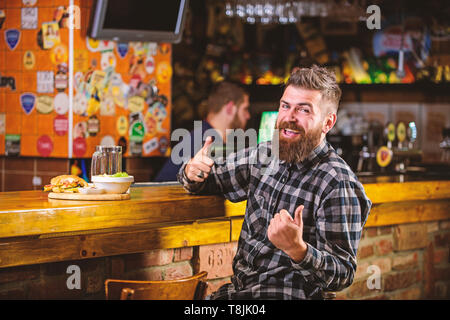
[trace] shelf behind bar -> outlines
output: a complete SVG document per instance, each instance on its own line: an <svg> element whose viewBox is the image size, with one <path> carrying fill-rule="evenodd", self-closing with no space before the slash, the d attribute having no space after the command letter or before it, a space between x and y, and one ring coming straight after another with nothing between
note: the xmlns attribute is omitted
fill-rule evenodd
<svg viewBox="0 0 450 320"><path fill-rule="evenodd" d="M400 93L409 92L420 92L428 94L434 94L436 95L450 97L450 83L440 83L416 82L418 83L405 84L401 83L387 84L340 84L340 87L344 95L347 93L355 93L358 97L361 92L402 92ZM252 84L244 86L246 90L250 93L251 101L254 102L270 102L279 101L279 99L282 95L284 88L284 84L276 85L260 85Z"/></svg>

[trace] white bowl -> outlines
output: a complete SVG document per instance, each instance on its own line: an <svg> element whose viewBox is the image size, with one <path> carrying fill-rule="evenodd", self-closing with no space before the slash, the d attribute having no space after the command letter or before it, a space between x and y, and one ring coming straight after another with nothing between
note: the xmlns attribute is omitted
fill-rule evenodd
<svg viewBox="0 0 450 320"><path fill-rule="evenodd" d="M122 177L111 177L98 175L92 177L92 182L94 183L95 187L100 189L104 189L106 194L119 194L126 193L131 185L134 181L134 176Z"/></svg>

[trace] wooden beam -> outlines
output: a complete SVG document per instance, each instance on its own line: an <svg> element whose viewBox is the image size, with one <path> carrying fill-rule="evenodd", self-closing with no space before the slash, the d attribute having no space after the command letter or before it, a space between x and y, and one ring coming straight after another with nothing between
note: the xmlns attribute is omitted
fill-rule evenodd
<svg viewBox="0 0 450 320"><path fill-rule="evenodd" d="M243 222L244 222L244 218L242 217L235 217L231 218L231 240L229 241L238 241L240 234Z"/></svg>
<svg viewBox="0 0 450 320"><path fill-rule="evenodd" d="M447 220L450 219L450 200L435 200L431 201L416 201L400 202L384 203L373 206L365 226L368 227L373 227L421 222Z"/></svg>
<svg viewBox="0 0 450 320"><path fill-rule="evenodd" d="M374 205L370 213L367 221L364 227L374 227L392 225L432 221L449 220L450 218L450 200L436 200L432 201L418 201L398 202L378 204ZM231 219L231 241L238 241L244 217L234 216Z"/></svg>
<svg viewBox="0 0 450 320"><path fill-rule="evenodd" d="M246 200L241 202L235 203L233 203L225 199L225 203L224 207L225 211L225 216L230 217L239 216L243 216L245 215L247 202Z"/></svg>
<svg viewBox="0 0 450 320"><path fill-rule="evenodd" d="M168 248L175 248L229 242L230 238L230 221L227 217L220 219L211 219L194 221L182 223L153 225L132 228L111 230L97 230L97 233L90 233L78 235L62 235L57 234L40 238L34 237L3 239L0 243L0 268L13 266L62 261L101 257L142 252L155 249Z"/></svg>
<svg viewBox="0 0 450 320"><path fill-rule="evenodd" d="M418 200L427 200L450 199L450 181L428 181L424 182L415 182L393 183L383 183L365 184L364 187L366 193L369 198L374 204L392 202Z"/></svg>

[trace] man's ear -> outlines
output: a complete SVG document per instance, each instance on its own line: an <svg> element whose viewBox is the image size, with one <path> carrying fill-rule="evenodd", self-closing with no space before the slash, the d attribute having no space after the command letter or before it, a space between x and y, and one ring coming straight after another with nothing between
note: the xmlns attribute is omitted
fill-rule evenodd
<svg viewBox="0 0 450 320"><path fill-rule="evenodd" d="M226 114L231 115L235 116L234 115L236 112L237 108L233 101L229 101L225 106L225 108Z"/></svg>
<svg viewBox="0 0 450 320"><path fill-rule="evenodd" d="M336 122L337 118L337 116L335 112L330 112L325 118L324 120L322 132L325 134L326 134L332 129Z"/></svg>

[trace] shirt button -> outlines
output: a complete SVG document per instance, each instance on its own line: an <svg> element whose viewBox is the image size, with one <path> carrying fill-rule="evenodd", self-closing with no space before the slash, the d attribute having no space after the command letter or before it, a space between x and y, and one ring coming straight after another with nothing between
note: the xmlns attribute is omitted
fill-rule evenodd
<svg viewBox="0 0 450 320"><path fill-rule="evenodd" d="M284 176L281 180L282 183L285 183L286 182L286 178Z"/></svg>

